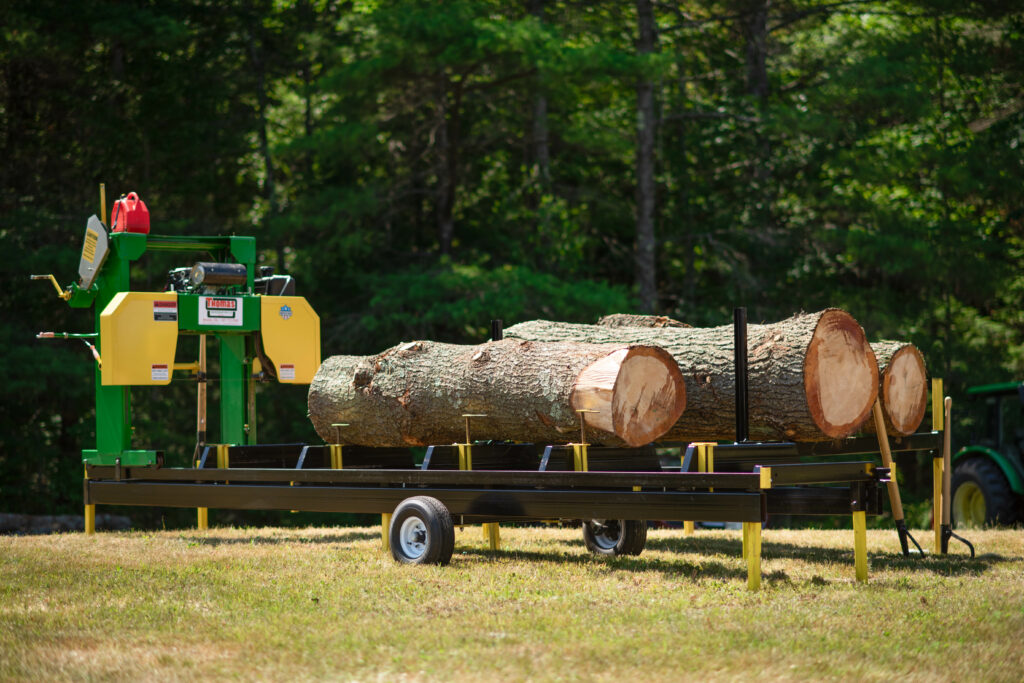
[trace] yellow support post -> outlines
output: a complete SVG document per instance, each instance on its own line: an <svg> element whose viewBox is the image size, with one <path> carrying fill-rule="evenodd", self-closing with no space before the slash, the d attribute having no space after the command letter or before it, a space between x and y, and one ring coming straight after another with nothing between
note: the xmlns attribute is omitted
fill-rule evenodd
<svg viewBox="0 0 1024 683"><path fill-rule="evenodd" d="M202 507L197 508L197 530L202 531L208 530L208 508Z"/></svg>
<svg viewBox="0 0 1024 683"><path fill-rule="evenodd" d="M702 473L714 471L714 458L713 449L716 444L712 442L699 442L691 444L696 447L698 471ZM683 528L684 534L688 535L694 533L695 529L695 525L693 521L683 521ZM714 491L711 487L710 491Z"/></svg>
<svg viewBox="0 0 1024 683"><path fill-rule="evenodd" d="M744 542L743 556L747 563L748 577L748 590L759 590L761 579L761 522L743 522Z"/></svg>
<svg viewBox="0 0 1024 683"><path fill-rule="evenodd" d="M457 444L459 455L459 470L472 470L472 448L470 444Z"/></svg>
<svg viewBox="0 0 1024 683"><path fill-rule="evenodd" d="M86 535L95 535L95 505L87 504L84 507L84 531ZM83 476L85 480L89 480L87 466L83 466Z"/></svg>
<svg viewBox="0 0 1024 683"><path fill-rule="evenodd" d="M572 444L574 457L574 470L580 472L585 472L589 471L588 456L587 450L588 444L584 443L580 443L578 444Z"/></svg>
<svg viewBox="0 0 1024 683"><path fill-rule="evenodd" d="M488 543L491 550L500 550L500 525L497 523L484 523L482 527L484 538Z"/></svg>
<svg viewBox="0 0 1024 683"><path fill-rule="evenodd" d="M868 566L866 540L866 511L855 511L853 515L855 562L855 567L856 581L865 583L868 579Z"/></svg>
<svg viewBox="0 0 1024 683"><path fill-rule="evenodd" d="M944 427L943 388L943 380L940 378L932 378L932 430L936 432L943 431Z"/></svg>
<svg viewBox="0 0 1024 683"><path fill-rule="evenodd" d="M331 469L343 469L343 446L340 444L329 444L330 462Z"/></svg>
<svg viewBox="0 0 1024 683"><path fill-rule="evenodd" d="M392 516L392 513L382 513L381 518L381 533L382 547L385 552L390 552L389 530Z"/></svg>

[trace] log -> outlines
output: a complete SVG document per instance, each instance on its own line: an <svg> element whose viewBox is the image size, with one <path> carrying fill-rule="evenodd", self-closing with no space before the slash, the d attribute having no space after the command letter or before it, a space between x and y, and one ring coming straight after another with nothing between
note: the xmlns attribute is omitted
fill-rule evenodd
<svg viewBox="0 0 1024 683"><path fill-rule="evenodd" d="M373 357L333 356L324 361L310 385L308 397L309 415L317 432L326 442L384 447L450 444L466 440L464 414L486 415L471 419L472 440L508 440L539 443L579 441L579 409L598 411L586 414L588 442L596 444L641 446L661 437L679 418L686 406L685 380L671 355L658 347L620 343L603 345L570 342L548 343L508 339L470 346L421 341L401 344ZM334 423L349 424L335 431Z"/></svg>
<svg viewBox="0 0 1024 683"><path fill-rule="evenodd" d="M911 344L894 341L883 341L870 344L875 354L880 376L879 397L886 431L889 436L900 437L915 433L923 421L927 404L927 374L923 356L917 348ZM597 325L605 327L635 327L644 328L689 327L686 323L664 316L624 314L612 314L599 318ZM876 433L874 420L868 419L863 426L867 433Z"/></svg>
<svg viewBox="0 0 1024 683"><path fill-rule="evenodd" d="M596 323L603 328L692 328L693 326L682 323L676 319L667 315L642 315L634 313L612 313L608 315L602 315Z"/></svg>
<svg viewBox="0 0 1024 683"><path fill-rule="evenodd" d="M926 367L922 353L912 344L894 341L883 341L870 344L878 363L880 375L879 397L887 435L898 437L915 433L923 421L927 405L928 392ZM865 426L865 431L875 433L874 422L869 420Z"/></svg>
<svg viewBox="0 0 1024 683"><path fill-rule="evenodd" d="M604 328L688 328L693 326L682 323L666 315L637 315L633 313L611 313L600 318L597 324Z"/></svg>
<svg viewBox="0 0 1024 683"><path fill-rule="evenodd" d="M836 308L815 313L798 315L776 324L748 326L750 438L756 440L820 441L847 437L857 431L870 415L878 390L878 367L861 326L847 313ZM507 328L505 337L553 342L571 340L595 343L632 343L658 345L669 351L679 364L687 384L687 409L678 423L660 439L666 441L728 440L735 437L733 342L732 325L710 328L670 328L614 327L533 321Z"/></svg>

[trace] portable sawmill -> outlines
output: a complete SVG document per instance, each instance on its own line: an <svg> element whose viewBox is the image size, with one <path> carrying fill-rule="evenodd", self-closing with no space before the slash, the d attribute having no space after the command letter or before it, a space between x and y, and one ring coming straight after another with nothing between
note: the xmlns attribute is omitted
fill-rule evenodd
<svg viewBox="0 0 1024 683"><path fill-rule="evenodd" d="M568 443L472 440L472 413L455 416L465 427L465 442L414 449L342 445L345 424L334 425L336 444L258 444L255 383L310 384L321 363L319 317L288 276L258 265L254 237L191 237L150 234L148 209L134 193L115 202L108 227L96 215L87 220L77 279L65 289L53 275L32 275L52 282L60 298L73 308L95 308L94 332L44 332L42 338L80 339L90 348L95 360L96 445L83 451L86 532L94 533L96 504L197 508L199 528L208 527L208 508L293 510L381 514L383 544L400 562L447 564L453 554L455 525L484 524L484 537L492 549L500 548L499 522L580 520L586 547L597 555L637 555L645 548L647 520L694 522L741 522L749 587L760 585L761 529L769 514L853 515L856 578L867 580L865 515L883 513L882 487L890 486L889 445L884 435L814 443L747 441L747 348L745 312L735 318L736 443L663 443L634 447L590 446L586 436L586 411L580 411L578 440L567 434ZM191 467L168 467L159 448L132 449L131 386L167 386L176 372L197 380L197 446ZM170 271L164 291L131 291L131 265L152 251L201 255ZM219 351L219 442L206 443L206 346L212 336ZM940 411L931 431L903 437L892 451L930 451L941 461L943 423ZM191 348L196 348L195 360L176 361ZM501 339L501 322L492 325L492 340ZM862 456L871 458L839 461L836 456ZM882 449L886 467L873 462ZM907 553L905 526L900 541Z"/></svg>

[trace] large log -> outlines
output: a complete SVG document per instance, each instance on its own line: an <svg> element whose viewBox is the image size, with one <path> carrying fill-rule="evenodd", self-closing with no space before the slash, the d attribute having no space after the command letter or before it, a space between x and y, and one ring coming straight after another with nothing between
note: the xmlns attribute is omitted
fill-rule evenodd
<svg viewBox="0 0 1024 683"><path fill-rule="evenodd" d="M776 324L748 326L750 437L755 440L820 441L850 436L869 418L878 390L878 366L861 326L847 313L835 308L816 313L798 315ZM687 410L678 423L661 439L667 441L724 440L735 436L733 333L732 325L713 328L647 327L614 327L533 321L509 327L505 332L505 337L546 341L581 341L593 343L632 343L660 345L676 358L687 382Z"/></svg>
<svg viewBox="0 0 1024 683"><path fill-rule="evenodd" d="M471 439L551 443L579 440L579 409L595 410L586 414L588 443L639 446L656 440L676 422L686 406L685 382L672 355L657 347L625 344L601 345L570 342L548 343L508 339L469 346L420 341L398 345L374 357L334 356L324 361L311 383L308 396L309 414L316 430L325 441L374 446L416 446L465 442L464 414L484 414L471 420ZM335 423L345 423L349 426L334 430Z"/></svg>
<svg viewBox="0 0 1024 683"><path fill-rule="evenodd" d="M927 404L927 375L924 359L920 351L912 344L894 341L882 341L870 344L877 358L880 374L879 398L887 434L891 436L904 436L914 433L923 421ZM874 422L870 420L865 424L866 431L875 432Z"/></svg>
<svg viewBox="0 0 1024 683"><path fill-rule="evenodd" d="M665 316L659 316L636 314L624 314L620 313L607 315L600 318L597 324L601 326L617 328L620 327L646 327L653 328L676 327L688 328L692 326Z"/></svg>
<svg viewBox="0 0 1024 683"><path fill-rule="evenodd" d="M887 434L896 437L906 436L915 433L923 420L927 405L927 374L923 356L917 348L909 343L893 341L883 341L870 344L879 368L879 398ZM605 327L637 327L644 328L689 327L686 323L664 316L624 314L612 314L599 318L597 325ZM874 420L868 419L864 425L864 431L871 433L875 432Z"/></svg>

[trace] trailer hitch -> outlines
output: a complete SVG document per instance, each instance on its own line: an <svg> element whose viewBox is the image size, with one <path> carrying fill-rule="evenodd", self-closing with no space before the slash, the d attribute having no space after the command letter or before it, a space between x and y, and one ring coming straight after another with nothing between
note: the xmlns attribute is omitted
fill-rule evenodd
<svg viewBox="0 0 1024 683"><path fill-rule="evenodd" d="M951 528L951 525L943 524L941 527L941 549L943 554L948 554L949 538L954 538L965 544L969 548L971 560L975 558L975 549L972 543L966 539L954 533Z"/></svg>

